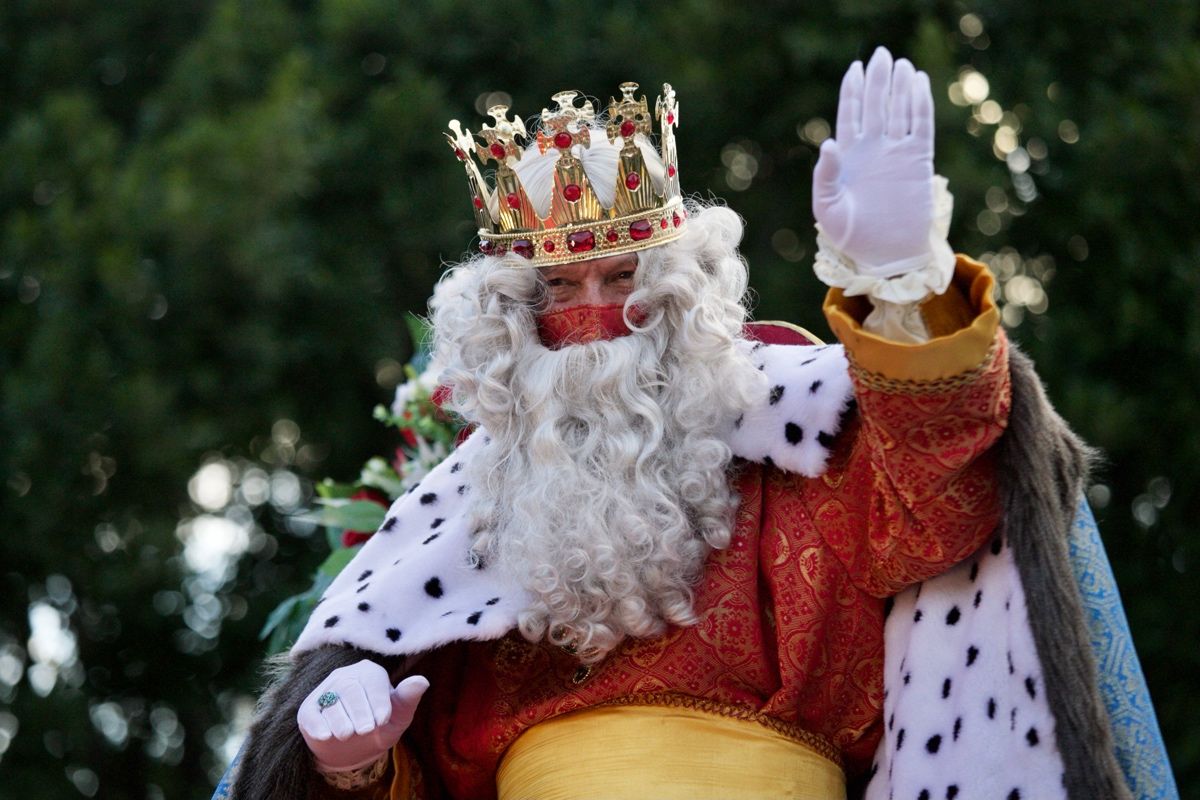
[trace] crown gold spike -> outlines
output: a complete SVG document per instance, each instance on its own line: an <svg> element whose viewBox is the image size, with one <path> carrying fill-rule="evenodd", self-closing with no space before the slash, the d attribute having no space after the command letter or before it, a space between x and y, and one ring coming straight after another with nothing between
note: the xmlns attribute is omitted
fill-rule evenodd
<svg viewBox="0 0 1200 800"><path fill-rule="evenodd" d="M594 104L573 90L553 94L554 109L543 109L533 144L541 157L555 157L549 216L542 218L534 207L513 166L521 160L530 135L520 118L508 120L508 107L500 105L487 109L493 123L482 125L474 136L453 119L445 138L466 169L482 252L495 256L510 252L525 258L513 265L540 267L580 261L640 250L672 241L682 234L686 217L679 186L674 131L678 124L678 108L673 88L665 83L652 118L645 95L636 99L637 83L622 83L620 100L610 99L607 120L597 121ZM603 131L609 145L619 146L614 202L610 207L601 203L577 153L591 148L593 135ZM640 148L650 143L654 119L658 119L662 174L652 176ZM490 186L480 169L495 165L494 181Z"/></svg>

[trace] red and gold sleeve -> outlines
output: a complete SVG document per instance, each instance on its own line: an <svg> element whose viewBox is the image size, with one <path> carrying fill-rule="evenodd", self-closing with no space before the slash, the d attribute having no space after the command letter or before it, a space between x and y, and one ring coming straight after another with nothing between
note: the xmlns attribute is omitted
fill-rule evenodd
<svg viewBox="0 0 1200 800"><path fill-rule="evenodd" d="M993 532L999 520L999 499L994 473L994 446L1006 424L1011 402L1006 343L993 297L994 279L984 264L959 256L953 281L945 294L926 302L921 310L933 338L922 344L897 344L862 329L861 322L871 309L865 297L847 297L834 288L827 297L824 310L850 361L859 415L840 436L827 473L813 485L812 510L819 528L861 589L882 597L940 573L978 548Z"/></svg>

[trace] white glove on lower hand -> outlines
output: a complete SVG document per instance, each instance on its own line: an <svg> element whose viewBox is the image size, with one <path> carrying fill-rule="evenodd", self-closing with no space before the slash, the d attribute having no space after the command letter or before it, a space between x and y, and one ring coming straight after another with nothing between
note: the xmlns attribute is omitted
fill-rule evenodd
<svg viewBox="0 0 1200 800"><path fill-rule="evenodd" d="M835 138L823 142L814 174L813 211L820 230L837 249L854 261L859 273L885 279L918 268L931 259L930 232L934 214L933 153L934 134L932 97L928 75L917 70L905 59L894 62L885 47L876 49L865 71L860 61L852 63L841 84Z"/></svg>
<svg viewBox="0 0 1200 800"><path fill-rule="evenodd" d="M411 723L417 706L429 683L423 676L411 676L393 688L387 671L377 663L364 659L358 663L335 670L303 701L297 714L297 724L320 770L328 773L352 770L371 764L392 748Z"/></svg>

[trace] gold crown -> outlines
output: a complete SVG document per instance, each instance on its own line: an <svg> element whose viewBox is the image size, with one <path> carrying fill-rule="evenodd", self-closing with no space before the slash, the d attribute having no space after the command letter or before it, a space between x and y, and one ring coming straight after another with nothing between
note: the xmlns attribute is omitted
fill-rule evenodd
<svg viewBox="0 0 1200 800"><path fill-rule="evenodd" d="M552 97L557 109L543 109L535 142L540 154L557 149L549 217L540 217L512 166L520 160L524 149L516 140L530 138L521 119L508 120L508 106L496 105L487 111L495 123L481 126L476 138L453 119L445 136L467 173L482 252L493 256L511 252L528 259L528 266L539 267L603 257L664 244L682 235L686 214L680 193L674 131L680 118L673 88L666 83L654 109L659 123L659 150L662 158L661 193L657 189L637 143L652 133L652 121L645 96L633 98L639 84L629 82L620 84L621 100L610 99L608 117L603 126L609 143L620 146L613 206L601 204L579 159L571 151L576 146L591 148L591 135L599 130L593 104L586 99L577 106L578 91L563 91ZM495 161L494 185L488 184L471 154L484 166Z"/></svg>

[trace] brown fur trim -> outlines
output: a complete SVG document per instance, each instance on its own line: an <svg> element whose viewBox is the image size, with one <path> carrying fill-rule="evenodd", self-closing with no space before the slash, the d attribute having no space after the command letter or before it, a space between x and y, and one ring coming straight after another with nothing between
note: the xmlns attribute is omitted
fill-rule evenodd
<svg viewBox="0 0 1200 800"><path fill-rule="evenodd" d="M1097 671L1083 614L1082 601L1069 559L1067 538L1093 454L1069 428L1051 406L1030 359L1014 347L1010 350L1013 402L1008 428L999 445L1001 491L1004 510L1001 530L1004 540L1012 546L1026 597L1030 624L1041 663L1047 699L1056 723L1056 739L1064 767L1064 780L1070 800L1122 800L1131 797L1115 757L1109 719L1098 689Z"/></svg>
<svg viewBox="0 0 1200 800"><path fill-rule="evenodd" d="M281 658L268 664L269 674L274 674L275 680L261 700L238 765L232 795L233 800L315 800L330 793L329 787L317 771L296 722L300 703L335 669L356 663L365 658L379 662L391 671L396 665L378 655L353 648L328 646L299 655L293 663Z"/></svg>

